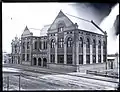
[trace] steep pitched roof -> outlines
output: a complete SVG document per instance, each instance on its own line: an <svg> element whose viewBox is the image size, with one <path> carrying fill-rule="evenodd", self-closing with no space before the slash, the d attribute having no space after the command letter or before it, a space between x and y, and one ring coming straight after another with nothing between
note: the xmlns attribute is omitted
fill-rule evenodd
<svg viewBox="0 0 120 92"><path fill-rule="evenodd" d="M54 23L57 18L64 16L73 24L77 23L78 27L78 29L84 30L90 32L92 32L104 35L101 31L90 22L85 21L81 19L79 19L75 17L65 14L60 10L60 11L57 16L53 22L50 27L50 29L53 23ZM79 15L79 17L80 17L80 16Z"/></svg>
<svg viewBox="0 0 120 92"><path fill-rule="evenodd" d="M63 13L60 9L60 11L54 20L49 29L50 29L54 26L57 24L56 23L60 20L56 20L60 18L63 19L61 20L67 23L69 23L69 25L73 24L74 26L74 23ZM64 18L61 18L62 17ZM55 24L55 25L54 25L54 24Z"/></svg>
<svg viewBox="0 0 120 92"><path fill-rule="evenodd" d="M27 26L26 26L22 35L23 37L26 36L31 36L31 34Z"/></svg>
<svg viewBox="0 0 120 92"><path fill-rule="evenodd" d="M66 16L75 24L76 22L78 26L78 30L79 29L91 32L98 33L99 34L103 34L100 30L91 23L83 20L81 19L76 18L66 14Z"/></svg>

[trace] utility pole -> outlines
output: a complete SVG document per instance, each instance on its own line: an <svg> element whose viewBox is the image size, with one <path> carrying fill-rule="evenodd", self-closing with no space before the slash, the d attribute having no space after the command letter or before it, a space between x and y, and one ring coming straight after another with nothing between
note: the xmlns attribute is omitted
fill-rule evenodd
<svg viewBox="0 0 120 92"><path fill-rule="evenodd" d="M7 92L9 89L9 76L7 76Z"/></svg>
<svg viewBox="0 0 120 92"><path fill-rule="evenodd" d="M91 23L101 31L104 35L106 43L105 46L106 44L106 51L105 49L106 57L106 71L107 69L107 32L102 30L97 24L93 22L93 20L90 21L82 18L71 15L66 13L67 15L80 19L84 21L89 22Z"/></svg>
<svg viewBox="0 0 120 92"><path fill-rule="evenodd" d="M19 92L20 90L21 85L20 87L21 82L20 84L20 79L21 73L19 76Z"/></svg>

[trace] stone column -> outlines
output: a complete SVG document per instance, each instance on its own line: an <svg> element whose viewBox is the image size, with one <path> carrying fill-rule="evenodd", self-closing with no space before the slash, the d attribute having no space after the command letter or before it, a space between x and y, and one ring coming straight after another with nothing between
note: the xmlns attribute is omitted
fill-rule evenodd
<svg viewBox="0 0 120 92"><path fill-rule="evenodd" d="M67 44L65 38L66 40L66 32L64 32L64 64L67 64Z"/></svg>
<svg viewBox="0 0 120 92"><path fill-rule="evenodd" d="M84 41L83 48L83 64L86 64L86 43Z"/></svg>
<svg viewBox="0 0 120 92"><path fill-rule="evenodd" d="M25 61L27 61L27 40L25 40Z"/></svg>
<svg viewBox="0 0 120 92"><path fill-rule="evenodd" d="M64 64L67 64L67 46L65 42L64 45ZM65 41L65 40L64 39L64 41Z"/></svg>
<svg viewBox="0 0 120 92"><path fill-rule="evenodd" d="M38 67L38 57L36 57L36 62L37 60L36 64Z"/></svg>
<svg viewBox="0 0 120 92"><path fill-rule="evenodd" d="M41 65L43 68L43 58L41 58Z"/></svg>
<svg viewBox="0 0 120 92"><path fill-rule="evenodd" d="M55 48L55 63L57 63L57 46L58 48L57 41L57 33L56 35L55 39L56 37Z"/></svg>
<svg viewBox="0 0 120 92"><path fill-rule="evenodd" d="M38 45L37 43L37 48L39 51L39 46L40 40L39 38L37 41Z"/></svg>
<svg viewBox="0 0 120 92"><path fill-rule="evenodd" d="M96 63L98 63L98 38L96 36Z"/></svg>
<svg viewBox="0 0 120 92"><path fill-rule="evenodd" d="M101 63L103 63L103 38L101 38Z"/></svg>
<svg viewBox="0 0 120 92"><path fill-rule="evenodd" d="M92 44L90 44L90 64L94 63L93 62L92 55Z"/></svg>
<svg viewBox="0 0 120 92"><path fill-rule="evenodd" d="M72 51L72 63L74 66L75 62L75 42L73 42Z"/></svg>
<svg viewBox="0 0 120 92"><path fill-rule="evenodd" d="M51 47L50 49L51 45L50 47L50 41L48 44L48 63L50 63L50 51Z"/></svg>
<svg viewBox="0 0 120 92"><path fill-rule="evenodd" d="M41 40L41 48L43 51L43 40Z"/></svg>
<svg viewBox="0 0 120 92"><path fill-rule="evenodd" d="M76 46L76 65L79 65L79 41L77 41Z"/></svg>

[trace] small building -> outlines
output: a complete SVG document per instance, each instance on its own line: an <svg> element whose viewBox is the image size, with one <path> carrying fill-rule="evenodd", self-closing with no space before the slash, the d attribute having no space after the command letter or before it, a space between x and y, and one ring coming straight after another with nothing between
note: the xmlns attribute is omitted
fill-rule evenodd
<svg viewBox="0 0 120 92"><path fill-rule="evenodd" d="M109 54L107 58L107 61L108 69L119 69L119 54Z"/></svg>

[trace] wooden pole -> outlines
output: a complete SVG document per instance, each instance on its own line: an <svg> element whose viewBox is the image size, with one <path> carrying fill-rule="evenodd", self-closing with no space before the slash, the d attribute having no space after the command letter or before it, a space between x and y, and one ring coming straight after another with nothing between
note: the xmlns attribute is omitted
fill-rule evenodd
<svg viewBox="0 0 120 92"><path fill-rule="evenodd" d="M7 76L7 92L9 89L9 76Z"/></svg>
<svg viewBox="0 0 120 92"><path fill-rule="evenodd" d="M20 90L20 74L19 76L19 92Z"/></svg>

